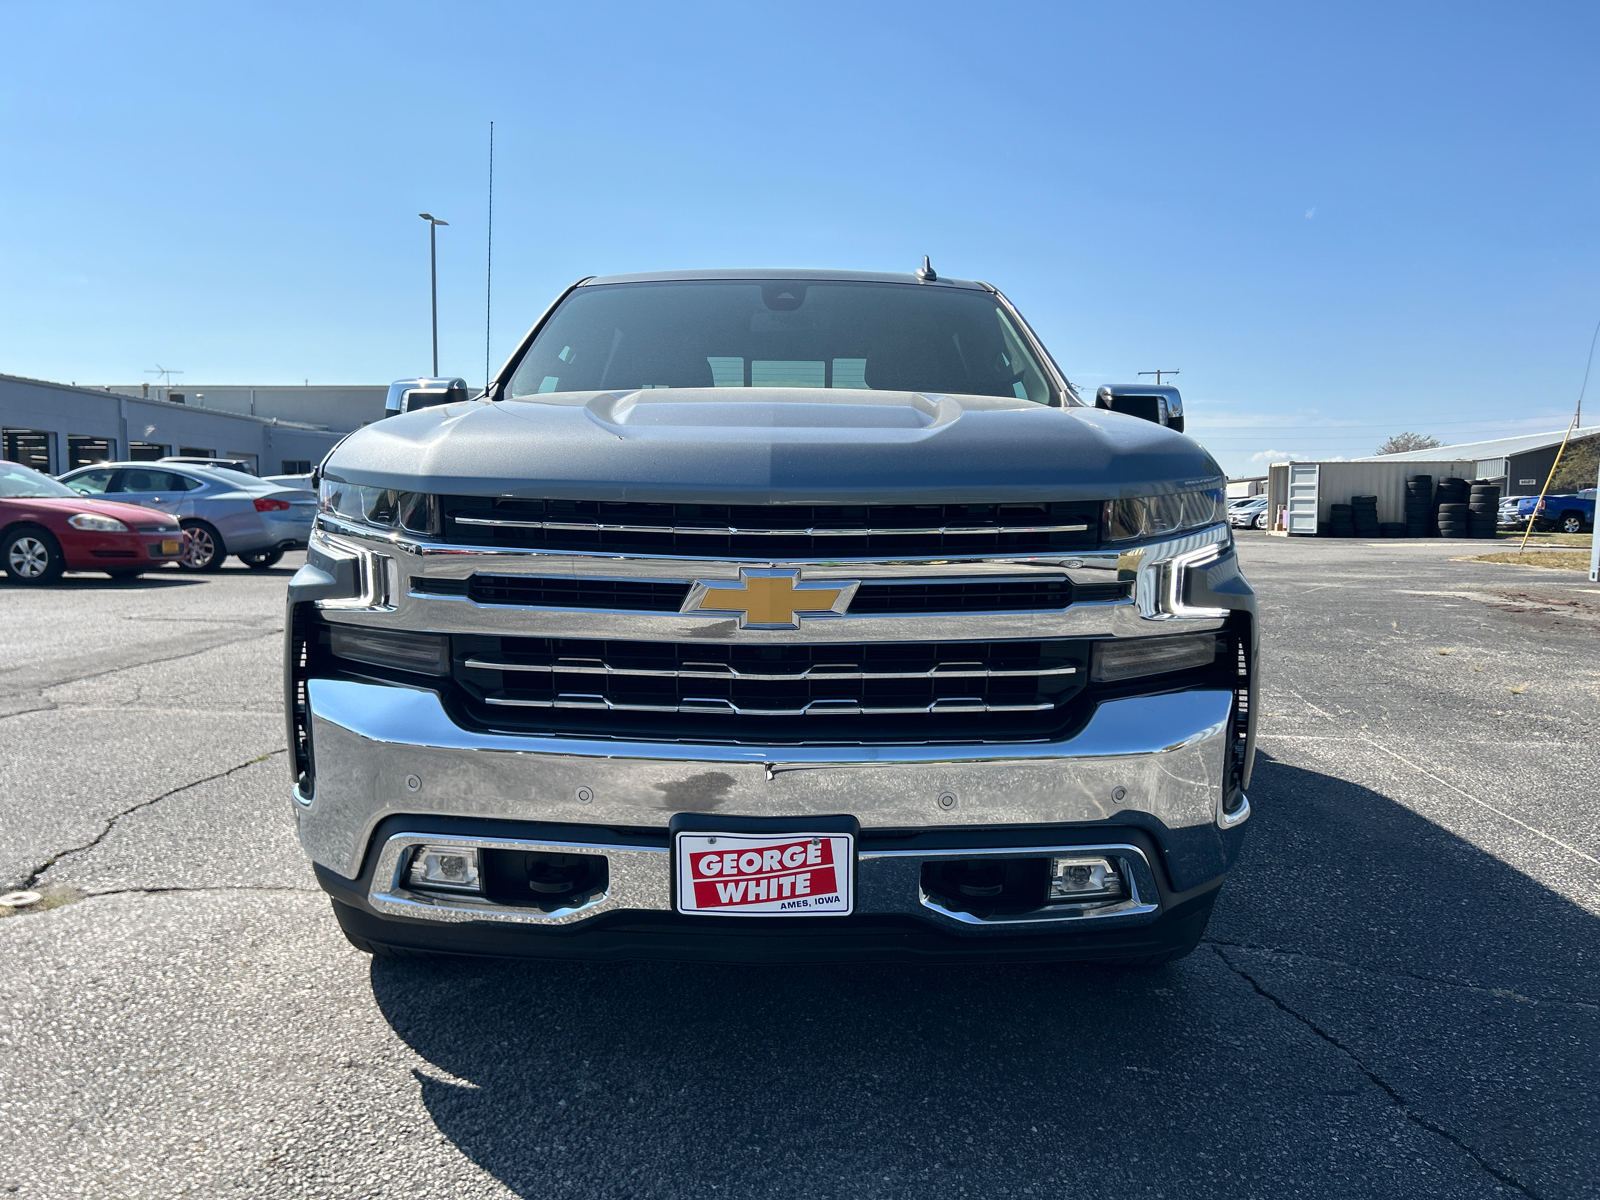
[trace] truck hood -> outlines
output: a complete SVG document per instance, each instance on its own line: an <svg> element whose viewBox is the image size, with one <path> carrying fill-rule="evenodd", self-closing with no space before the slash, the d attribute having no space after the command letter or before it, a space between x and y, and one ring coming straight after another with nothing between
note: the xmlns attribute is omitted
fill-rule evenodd
<svg viewBox="0 0 1600 1200"><path fill-rule="evenodd" d="M897 392L800 389L675 389L551 394L527 399L447 405L391 418L361 429L338 446L326 465L327 475L351 483L437 493L573 499L735 503L893 503L1099 500L1224 485L1223 473L1207 451L1183 435L1139 419L1094 408L1049 408L1023 400Z"/></svg>

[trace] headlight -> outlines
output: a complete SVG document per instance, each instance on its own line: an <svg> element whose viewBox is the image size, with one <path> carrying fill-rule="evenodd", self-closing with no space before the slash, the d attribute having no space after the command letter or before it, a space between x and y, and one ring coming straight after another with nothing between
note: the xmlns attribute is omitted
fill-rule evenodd
<svg viewBox="0 0 1600 1200"><path fill-rule="evenodd" d="M1160 496L1109 501L1107 507L1108 538L1113 542L1130 541L1177 534L1225 521L1227 516L1225 495L1222 488L1184 492Z"/></svg>
<svg viewBox="0 0 1600 1200"><path fill-rule="evenodd" d="M129 527L119 520L105 515L89 513L82 513L71 516L68 520L69 525L80 530L98 532L127 532Z"/></svg>
<svg viewBox="0 0 1600 1200"><path fill-rule="evenodd" d="M431 494L349 484L324 477L319 494L319 513L380 528L426 534L437 534L439 529L437 502Z"/></svg>

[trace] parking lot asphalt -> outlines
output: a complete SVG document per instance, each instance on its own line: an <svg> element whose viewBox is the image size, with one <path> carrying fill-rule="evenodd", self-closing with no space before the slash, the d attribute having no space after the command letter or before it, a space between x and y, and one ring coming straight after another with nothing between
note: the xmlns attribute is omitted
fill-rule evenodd
<svg viewBox="0 0 1600 1200"><path fill-rule="evenodd" d="M371 960L345 944L292 836L278 674L284 585L300 555L272 571L158 576L127 585L79 575L47 590L0 589L0 885L27 885L77 903L0 918L0 1194L25 1197L314 1196L1159 1197L1579 1197L1600 1195L1600 829L1597 819L1600 591L1578 574L1452 561L1470 545L1283 540L1249 532L1240 549L1264 608L1264 697L1250 836L1199 951L1149 974L1083 966L771 968Z"/></svg>

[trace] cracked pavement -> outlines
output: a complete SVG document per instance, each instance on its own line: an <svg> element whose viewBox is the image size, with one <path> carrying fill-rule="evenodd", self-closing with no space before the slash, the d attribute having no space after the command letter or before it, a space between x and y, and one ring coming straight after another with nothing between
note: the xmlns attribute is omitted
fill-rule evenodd
<svg viewBox="0 0 1600 1200"><path fill-rule="evenodd" d="M0 880L82 900L0 920L0 1196L175 1196L1040 1196L1087 1190L1116 1197L1588 1197L1600 1194L1600 828L1595 812L1600 593L1577 574L1451 561L1460 548L1244 537L1241 553L1264 602L1265 691L1251 833L1200 951L1151 974L1072 966L781 968L370 960L345 945L297 847L288 810L278 674L283 568L117 585L83 576L39 593L0 586Z"/></svg>

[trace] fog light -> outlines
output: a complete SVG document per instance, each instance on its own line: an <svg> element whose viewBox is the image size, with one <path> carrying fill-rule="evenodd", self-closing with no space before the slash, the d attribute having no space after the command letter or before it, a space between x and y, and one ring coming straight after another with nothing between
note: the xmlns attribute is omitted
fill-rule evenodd
<svg viewBox="0 0 1600 1200"><path fill-rule="evenodd" d="M427 889L441 889L469 892L482 892L478 852L475 848L444 847L423 845L414 850L408 872L408 884L413 887Z"/></svg>
<svg viewBox="0 0 1600 1200"><path fill-rule="evenodd" d="M1123 898L1125 894L1124 884L1118 867L1114 860L1098 856L1052 857L1049 896L1050 901L1068 901L1077 903L1109 901Z"/></svg>

